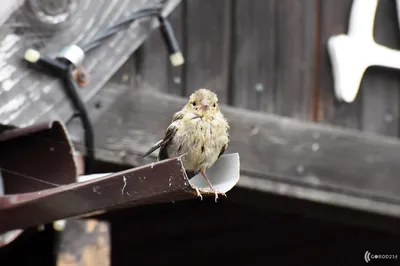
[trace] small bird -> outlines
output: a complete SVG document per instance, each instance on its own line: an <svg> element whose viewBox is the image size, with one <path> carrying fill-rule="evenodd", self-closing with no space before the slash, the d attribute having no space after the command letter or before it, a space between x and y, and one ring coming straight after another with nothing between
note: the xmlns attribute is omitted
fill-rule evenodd
<svg viewBox="0 0 400 266"><path fill-rule="evenodd" d="M210 168L225 151L228 146L229 140L229 125L219 108L217 95L213 92L205 88L201 88L191 94L187 103L182 109L174 114L171 123L167 128L163 139L159 141L149 149L149 150L142 158L147 156L159 148L158 161L174 157L180 157L184 167L187 171L196 174L200 172L208 183L211 189L215 194L215 202L218 198L218 194L212 185L205 173L206 169ZM198 190L197 191L198 196L202 197Z"/></svg>

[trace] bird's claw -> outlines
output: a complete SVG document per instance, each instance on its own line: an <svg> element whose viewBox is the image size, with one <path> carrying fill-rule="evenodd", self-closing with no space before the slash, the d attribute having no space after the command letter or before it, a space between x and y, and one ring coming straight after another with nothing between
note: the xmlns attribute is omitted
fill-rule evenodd
<svg viewBox="0 0 400 266"><path fill-rule="evenodd" d="M216 191L214 191L215 195L215 202L217 202L218 197L219 199L218 192ZM220 195L221 193L221 195L226 197L227 199L227 197L226 193L222 192L219 192Z"/></svg>
<svg viewBox="0 0 400 266"><path fill-rule="evenodd" d="M218 192L216 191L214 191L215 195L215 202L217 202L218 196Z"/></svg>
<svg viewBox="0 0 400 266"><path fill-rule="evenodd" d="M201 200L203 200L203 198L198 188L196 187L195 186L196 193L198 197L200 197Z"/></svg>

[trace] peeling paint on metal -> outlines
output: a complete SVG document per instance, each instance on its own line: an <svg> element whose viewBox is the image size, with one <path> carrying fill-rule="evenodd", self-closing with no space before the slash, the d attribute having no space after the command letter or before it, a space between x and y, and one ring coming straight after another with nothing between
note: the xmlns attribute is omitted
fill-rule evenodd
<svg viewBox="0 0 400 266"><path fill-rule="evenodd" d="M102 195L100 194L102 193L97 190L101 187L97 186L94 186L93 188L93 192L97 194Z"/></svg>
<svg viewBox="0 0 400 266"><path fill-rule="evenodd" d="M169 187L173 186L172 185L172 181L171 183L173 176L170 176L169 179Z"/></svg>
<svg viewBox="0 0 400 266"><path fill-rule="evenodd" d="M127 185L127 181L125 176L123 176L123 186L121 190L122 195L124 195L124 191Z"/></svg>

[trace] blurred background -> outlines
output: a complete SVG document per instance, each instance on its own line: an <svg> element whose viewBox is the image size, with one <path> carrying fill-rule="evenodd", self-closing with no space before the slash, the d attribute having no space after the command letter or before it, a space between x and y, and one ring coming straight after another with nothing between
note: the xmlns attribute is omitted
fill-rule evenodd
<svg viewBox="0 0 400 266"><path fill-rule="evenodd" d="M367 131L379 135L398 136L399 96L400 77L397 70L372 67L367 70L355 101L348 104L341 104L335 101L332 73L327 47L327 41L331 36L347 33L353 0L328 1L314 0L218 0L185 0L171 13L170 17L184 53L186 62L181 68L177 69L170 66L167 53L162 41L160 32L155 30L119 73L135 71L136 75L131 82L136 87L150 88L182 96L187 96L198 87L209 87L217 92L221 102L238 107L291 117L306 121L314 121ZM400 49L399 25L395 0L380 0L377 7L374 29L375 41L388 47L396 49ZM118 75L113 80L122 82Z"/></svg>

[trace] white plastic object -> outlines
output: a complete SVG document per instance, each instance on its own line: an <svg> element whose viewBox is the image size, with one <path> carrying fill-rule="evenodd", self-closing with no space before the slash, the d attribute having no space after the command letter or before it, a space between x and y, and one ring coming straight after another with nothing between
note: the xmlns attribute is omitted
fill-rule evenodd
<svg viewBox="0 0 400 266"><path fill-rule="evenodd" d="M172 54L170 57L171 64L175 67L179 66L185 63L183 62L185 61L183 56L181 52L177 52L177 53Z"/></svg>
<svg viewBox="0 0 400 266"><path fill-rule="evenodd" d="M240 161L238 153L233 153L229 154L226 154L220 157L212 167L206 170L206 174L215 189L219 192L225 193L232 189L238 182L240 177ZM204 177L199 173L190 180L190 183L200 189L200 191L205 191L212 192L210 187Z"/></svg>
<svg viewBox="0 0 400 266"><path fill-rule="evenodd" d="M26 60L31 63L35 63L39 61L41 55L39 54L41 53L36 50L32 49L27 49L24 56L25 60Z"/></svg>
<svg viewBox="0 0 400 266"><path fill-rule="evenodd" d="M373 36L374 24L378 0L354 0L350 16L348 34L342 34L330 37L327 44L328 50L331 60L333 75L335 95L338 100L349 103L354 101L356 97L364 74L366 69L371 66L382 66L396 69L400 69L400 51L392 49L376 43ZM399 9L399 0L396 1Z"/></svg>

